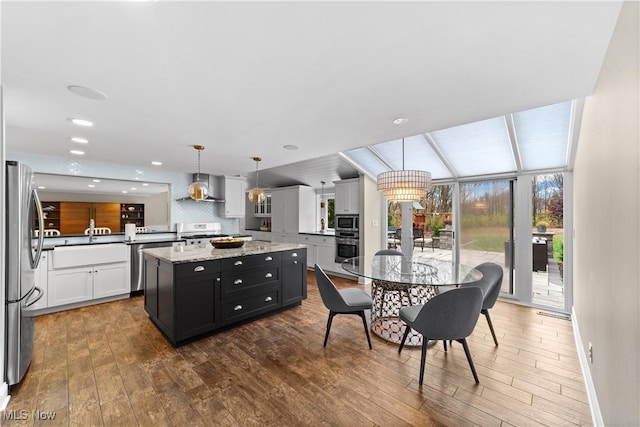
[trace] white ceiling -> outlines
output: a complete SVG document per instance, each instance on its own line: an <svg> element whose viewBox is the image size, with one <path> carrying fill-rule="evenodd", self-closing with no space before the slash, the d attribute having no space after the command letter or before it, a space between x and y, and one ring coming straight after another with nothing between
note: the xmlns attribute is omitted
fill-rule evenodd
<svg viewBox="0 0 640 427"><path fill-rule="evenodd" d="M77 147L68 137L86 136L85 158L150 169L150 160L160 160L167 171L194 172L197 166L193 143L207 146L202 155L202 172L216 175L250 173L256 168L251 156L262 156L261 170L291 164L304 165L294 178L318 188L321 178L329 182L337 175L336 153L588 96L592 91L620 9L621 2L257 2L5 2L1 3L2 76L7 150L42 154L81 161L68 152ZM333 170L305 178L306 160L333 159ZM69 84L85 86L104 92L108 99L100 101L77 96L66 89ZM96 126L86 129L70 124L70 116L92 120ZM405 125L392 125L392 119L401 116L410 119ZM285 144L296 144L300 150L283 150Z"/></svg>

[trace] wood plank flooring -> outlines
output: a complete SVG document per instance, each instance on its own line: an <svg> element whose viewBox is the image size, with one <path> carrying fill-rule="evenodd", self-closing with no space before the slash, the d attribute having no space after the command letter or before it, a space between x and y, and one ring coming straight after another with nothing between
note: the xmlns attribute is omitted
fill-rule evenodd
<svg viewBox="0 0 640 427"><path fill-rule="evenodd" d="M591 425L590 414L574 342L570 321L538 315L535 309L500 302L490 311L500 345L495 348L485 318L481 317L469 343L481 383L476 386L461 346L456 343L446 354L440 343L429 349L424 386L418 387L420 349L408 348L398 355L397 346L372 336L373 350L369 351L360 318L353 316L336 316L326 349L322 345L328 312L321 302L313 274L309 272L308 298L302 305L174 349L148 320L140 297L37 317L35 351L31 367L22 383L12 390L12 398L2 420L2 426L137 426L277 426L329 425L342 426L538 426ZM39 420L32 417L32 411L55 412L55 420ZM354 281L333 277L338 286L358 286ZM4 420L12 414L19 418L22 410L25 419Z"/></svg>

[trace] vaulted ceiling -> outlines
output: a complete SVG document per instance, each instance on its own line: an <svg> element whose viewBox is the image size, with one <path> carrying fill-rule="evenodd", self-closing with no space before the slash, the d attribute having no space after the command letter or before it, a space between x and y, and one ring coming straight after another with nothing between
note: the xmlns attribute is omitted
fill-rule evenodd
<svg viewBox="0 0 640 427"><path fill-rule="evenodd" d="M131 167L132 172L158 169L176 172L196 172L196 157L192 144L203 144L202 172L216 175L252 174L255 166L250 157L261 156L265 180L274 175L274 182L298 181L319 188L321 179L328 182L355 169L347 162L328 161L325 173L308 166L355 149L375 151L385 167L399 167L399 142L404 136L412 162L417 158L439 179L542 167L539 156L527 153L553 150L521 122L538 108L557 104L564 121L567 102L591 95L620 10L621 2L564 1L552 2L222 2L160 1L146 2L4 1L0 4L2 72L7 153L36 153L68 162L105 162ZM95 100L67 90L73 84L104 92L106 99ZM69 118L91 119L95 126L80 129ZM85 137L89 144L72 143L70 137ZM409 120L401 126L391 123L398 116ZM289 166L286 178L274 169ZM70 154L71 149L84 151L83 155ZM298 150L283 149L293 144Z"/></svg>

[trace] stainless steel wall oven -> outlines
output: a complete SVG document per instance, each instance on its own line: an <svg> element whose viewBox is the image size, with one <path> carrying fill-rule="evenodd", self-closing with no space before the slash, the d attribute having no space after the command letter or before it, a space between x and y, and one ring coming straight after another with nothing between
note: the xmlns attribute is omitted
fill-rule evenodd
<svg viewBox="0 0 640 427"><path fill-rule="evenodd" d="M335 262L341 262L348 258L359 256L359 215L336 215L336 227L335 231L336 239L336 253Z"/></svg>

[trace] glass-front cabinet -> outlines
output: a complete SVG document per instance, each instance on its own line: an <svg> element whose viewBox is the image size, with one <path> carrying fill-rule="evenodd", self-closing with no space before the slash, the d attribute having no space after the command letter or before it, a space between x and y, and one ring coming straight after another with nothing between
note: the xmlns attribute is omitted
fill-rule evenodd
<svg viewBox="0 0 640 427"><path fill-rule="evenodd" d="M271 194L265 194L265 199L263 202L254 205L254 215L257 216L271 216Z"/></svg>

